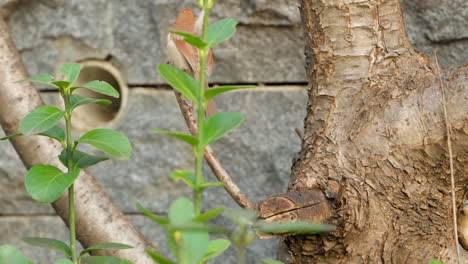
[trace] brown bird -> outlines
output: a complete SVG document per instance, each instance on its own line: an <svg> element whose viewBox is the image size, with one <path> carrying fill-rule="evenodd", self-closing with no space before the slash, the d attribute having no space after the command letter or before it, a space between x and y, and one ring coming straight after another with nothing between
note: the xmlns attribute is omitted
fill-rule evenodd
<svg viewBox="0 0 468 264"><path fill-rule="evenodd" d="M175 34L169 33L168 38L167 48L169 60L178 68L190 74L199 82L200 66L200 60L198 50L197 48L185 42L183 37ZM197 19L192 10L186 8L180 12L174 24L172 25L171 30L180 31L200 36L202 32L203 11ZM214 63L213 55L210 49L208 56L206 70L207 77L212 74ZM206 116L212 116L215 112L214 104L211 99L207 107ZM205 84L205 89L209 88L207 81Z"/></svg>

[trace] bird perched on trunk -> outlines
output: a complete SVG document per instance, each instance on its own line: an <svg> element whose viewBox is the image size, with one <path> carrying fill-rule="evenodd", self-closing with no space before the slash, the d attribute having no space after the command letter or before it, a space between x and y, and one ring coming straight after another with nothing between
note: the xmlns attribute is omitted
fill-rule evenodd
<svg viewBox="0 0 468 264"><path fill-rule="evenodd" d="M169 33L168 36L167 50L169 59L174 66L190 74L199 82L200 66L200 60L198 50L197 48L185 42L184 37L175 34ZM171 30L180 31L200 36L202 34L203 18L203 11L197 19L191 9L186 8L180 12L174 24L172 25ZM208 54L206 73L208 77L211 74L213 70L214 61L211 49ZM214 102L211 99L206 110L207 117L215 113ZM209 88L207 81L205 84L205 89Z"/></svg>

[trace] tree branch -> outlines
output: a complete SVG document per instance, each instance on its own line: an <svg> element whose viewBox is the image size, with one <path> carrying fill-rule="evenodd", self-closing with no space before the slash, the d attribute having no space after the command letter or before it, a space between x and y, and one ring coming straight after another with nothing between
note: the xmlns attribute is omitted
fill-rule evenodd
<svg viewBox="0 0 468 264"><path fill-rule="evenodd" d="M83 171L75 183L76 201L76 218L78 239L85 248L95 244L105 242L120 242L135 246L135 249L109 252L102 252L108 255L114 255L140 264L153 263L143 250L148 247L153 247L135 228L114 204L92 176L87 171ZM0 124L7 135L17 133L19 124L22 118L32 110L43 104L40 94L31 83L14 83L15 81L27 78L27 73L8 32L7 25L0 15ZM39 163L50 164L64 168L56 158L62 147L56 141L42 136L26 137L21 136L9 139L27 168ZM52 204L59 216L67 223L68 211L66 193L61 198Z"/></svg>
<svg viewBox="0 0 468 264"><path fill-rule="evenodd" d="M249 209L255 209L255 204L247 198L247 197L233 181L230 175L228 174L210 146L207 146L205 150L205 157L211 169L219 181L223 183L226 190L231 197L237 202L239 206ZM175 93L178 103L187 125L190 132L194 136L197 132L197 122L194 116L193 111L193 103L186 99L179 93L175 91Z"/></svg>

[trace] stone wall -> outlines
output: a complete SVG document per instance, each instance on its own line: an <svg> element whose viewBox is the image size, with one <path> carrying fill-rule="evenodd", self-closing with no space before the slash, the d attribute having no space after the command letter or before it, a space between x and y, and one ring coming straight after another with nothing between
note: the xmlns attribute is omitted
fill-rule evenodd
<svg viewBox="0 0 468 264"><path fill-rule="evenodd" d="M112 127L128 135L134 145L134 155L129 162L109 161L94 167L91 171L113 199L150 240L165 250L162 230L140 215L130 200L134 197L155 212L164 213L172 199L181 195L190 196L189 190L182 184L171 181L168 176L173 169L191 169L193 159L189 148L176 140L148 132L150 128L160 128L178 131L186 131L172 92L166 87L155 69L156 64L166 62L164 49L168 27L174 20L175 14L183 7L194 7L193 0L46 0L40 1L16 0L0 1L5 9L11 33L31 75L57 72L60 65L66 62L96 59L110 62L119 70L129 86L128 101L123 105L119 117L111 123ZM300 140L293 128L302 129L307 99L306 78L303 63L303 41L297 2L284 0L220 0L213 11L212 21L225 17L236 17L239 21L238 34L229 41L214 49L216 69L211 79L212 83L249 83L260 84L260 88L223 95L215 102L220 111L242 111L248 120L228 138L224 138L214 145L227 169L250 198L256 201L285 190L289 177L291 161L300 148ZM23 182L25 171L17 155L7 141L0 145L0 244L8 243L16 245L40 264L51 263L57 256L49 251L30 247L19 241L22 236L44 236L67 240L66 226L54 214L52 206L33 202L25 192ZM404 4L409 36L416 48L430 54L437 47L441 65L459 64L468 62L468 30L465 23L468 13L468 2L464 0L439 1L435 0L405 0ZM275 256L276 240L257 241L249 251L251 259ZM220 204L231 207L237 207L221 188L206 191L205 204L208 208ZM54 105L58 102L56 92L40 87L46 101ZM234 251L229 251L219 263L233 263ZM205 168L206 176L213 177L210 171Z"/></svg>

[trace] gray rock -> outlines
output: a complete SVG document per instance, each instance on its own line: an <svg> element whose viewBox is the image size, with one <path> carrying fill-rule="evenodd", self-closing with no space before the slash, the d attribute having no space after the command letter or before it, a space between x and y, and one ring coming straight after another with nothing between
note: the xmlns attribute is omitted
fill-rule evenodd
<svg viewBox="0 0 468 264"><path fill-rule="evenodd" d="M433 59L434 48L438 50L439 63L444 66L463 64L468 62L468 54L466 51L468 48L468 30L467 26L468 8L468 2L464 0L455 0L442 2L435 0L403 0L403 5L405 12L405 21L409 38L415 48L429 55Z"/></svg>

